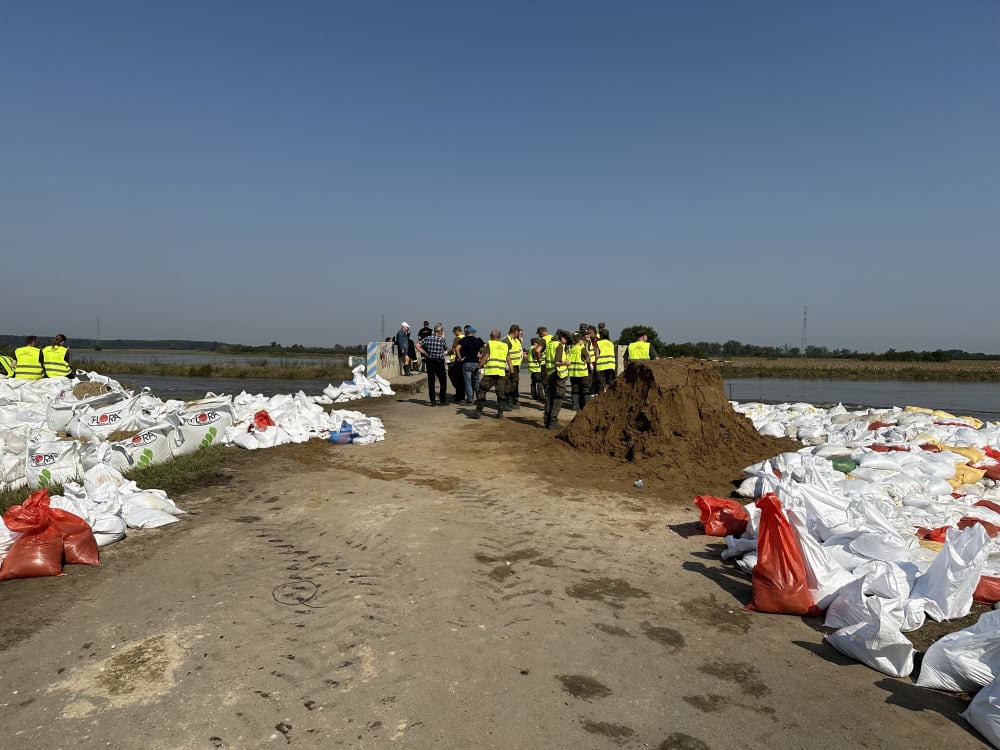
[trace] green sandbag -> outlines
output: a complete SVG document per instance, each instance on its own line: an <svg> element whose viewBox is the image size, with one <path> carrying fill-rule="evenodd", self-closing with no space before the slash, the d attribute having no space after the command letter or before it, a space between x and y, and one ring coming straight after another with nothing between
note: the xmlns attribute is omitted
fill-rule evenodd
<svg viewBox="0 0 1000 750"><path fill-rule="evenodd" d="M836 470L846 474L857 468L858 464L846 456L839 456L831 459L832 466Z"/></svg>

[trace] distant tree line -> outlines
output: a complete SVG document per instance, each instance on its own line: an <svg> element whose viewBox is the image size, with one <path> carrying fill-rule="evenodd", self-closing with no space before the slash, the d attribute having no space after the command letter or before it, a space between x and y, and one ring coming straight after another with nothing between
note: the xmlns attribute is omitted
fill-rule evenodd
<svg viewBox="0 0 1000 750"><path fill-rule="evenodd" d="M758 357L763 358L829 358L856 359L872 361L933 362L948 362L954 360L1000 360L1000 354L972 353L957 349L915 352L911 350L900 351L890 349L882 353L864 352L843 348L835 349L819 346L806 346L804 353L801 348L787 345L778 347L747 344L734 340L723 342L665 343L660 340L655 330L648 326L633 326L623 329L616 343L624 346L636 340L640 331L646 332L650 343L659 355L668 357L689 356L704 358Z"/></svg>
<svg viewBox="0 0 1000 750"><path fill-rule="evenodd" d="M115 339L98 341L94 339L74 338L69 336L69 344L71 348L84 349L144 349L217 352L221 354L242 355L251 355L255 354L276 356L289 355L299 356L306 355L338 355L363 354L367 348L365 344L350 346L336 345L332 347L309 347L298 344L284 346L275 342L260 346L253 346L212 341L180 340L143 340ZM24 335L0 335L0 346L10 350L22 345L25 339ZM49 343L44 337L39 342L43 346Z"/></svg>

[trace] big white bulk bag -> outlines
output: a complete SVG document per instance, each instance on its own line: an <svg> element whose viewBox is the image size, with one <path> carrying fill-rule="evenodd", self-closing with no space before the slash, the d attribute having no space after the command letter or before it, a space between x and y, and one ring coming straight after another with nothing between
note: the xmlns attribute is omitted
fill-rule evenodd
<svg viewBox="0 0 1000 750"><path fill-rule="evenodd" d="M25 462L25 476L29 487L33 490L66 482L80 476L83 471L79 461L79 446L75 440L41 440L43 441L29 441Z"/></svg>
<svg viewBox="0 0 1000 750"><path fill-rule="evenodd" d="M167 416L166 421L175 427L172 444L173 456L187 455L215 443L222 443L226 429L234 424L235 416L231 403L220 403L213 405L205 405L187 409Z"/></svg>
<svg viewBox="0 0 1000 750"><path fill-rule="evenodd" d="M114 403L94 407L84 404L74 412L66 427L66 431L73 437L97 438L105 440L114 432L127 431L137 429L141 411L138 405L140 396L134 396Z"/></svg>
<svg viewBox="0 0 1000 750"><path fill-rule="evenodd" d="M140 431L131 437L117 442L111 442L107 457L108 465L123 473L166 461L173 457L172 446L174 431L173 425L165 422Z"/></svg>

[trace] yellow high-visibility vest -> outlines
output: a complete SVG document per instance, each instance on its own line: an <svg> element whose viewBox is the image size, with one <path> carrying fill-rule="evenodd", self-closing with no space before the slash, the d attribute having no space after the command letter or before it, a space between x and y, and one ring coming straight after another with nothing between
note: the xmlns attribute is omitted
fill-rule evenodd
<svg viewBox="0 0 1000 750"><path fill-rule="evenodd" d="M569 360L568 371L569 377L584 377L588 375L588 368L583 356L583 343L570 346L568 352L568 362Z"/></svg>
<svg viewBox="0 0 1000 750"><path fill-rule="evenodd" d="M595 369L598 371L614 370L616 366L616 358L615 347L613 343L610 339L599 339L596 343L597 353Z"/></svg>
<svg viewBox="0 0 1000 750"><path fill-rule="evenodd" d="M71 370L66 360L67 347L50 345L42 348L42 359L47 377L69 376Z"/></svg>
<svg viewBox="0 0 1000 750"><path fill-rule="evenodd" d="M636 341L629 344L627 351L629 361L642 360L647 360L651 357L649 355L650 345L648 342Z"/></svg>
<svg viewBox="0 0 1000 750"><path fill-rule="evenodd" d="M34 346L25 345L15 350L15 355L17 362L14 378L34 380L40 379L45 375L40 360L40 350Z"/></svg>
<svg viewBox="0 0 1000 750"><path fill-rule="evenodd" d="M496 340L491 340L486 342L488 349L488 356L483 368L483 376L498 375L505 375L507 372L507 358L509 347L506 343Z"/></svg>
<svg viewBox="0 0 1000 750"><path fill-rule="evenodd" d="M515 371L519 370L523 360L524 352L521 340L518 338L513 338L508 335L504 340L509 346L509 352L512 366Z"/></svg>
<svg viewBox="0 0 1000 750"><path fill-rule="evenodd" d="M15 366L15 360L11 357L4 355L0 355L0 374L4 374L8 377L13 377Z"/></svg>

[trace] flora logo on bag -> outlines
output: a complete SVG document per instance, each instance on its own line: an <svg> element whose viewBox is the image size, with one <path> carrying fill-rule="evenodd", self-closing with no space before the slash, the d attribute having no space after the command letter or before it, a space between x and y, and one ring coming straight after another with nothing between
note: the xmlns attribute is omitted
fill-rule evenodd
<svg viewBox="0 0 1000 750"><path fill-rule="evenodd" d="M155 442L158 438L157 432L149 431L147 432L138 434L129 439L121 442L128 444L131 447L139 447L149 445Z"/></svg>
<svg viewBox="0 0 1000 750"><path fill-rule="evenodd" d="M33 466L48 466L56 463L57 459L57 454L53 453L35 453L30 456L29 460Z"/></svg>
<svg viewBox="0 0 1000 750"><path fill-rule="evenodd" d="M184 420L184 424L191 426L202 426L209 425L220 420L222 416L216 411L207 411L205 412L201 412Z"/></svg>
<svg viewBox="0 0 1000 750"><path fill-rule="evenodd" d="M90 416L88 422L88 426L99 426L101 427L115 424L122 419L120 410L115 412L105 413Z"/></svg>

